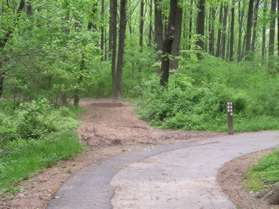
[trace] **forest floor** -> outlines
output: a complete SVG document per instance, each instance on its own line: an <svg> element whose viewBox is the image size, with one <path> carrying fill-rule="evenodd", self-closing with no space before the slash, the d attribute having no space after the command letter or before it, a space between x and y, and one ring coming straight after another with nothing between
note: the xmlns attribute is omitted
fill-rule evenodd
<svg viewBox="0 0 279 209"><path fill-rule="evenodd" d="M141 150L154 145L163 144L171 144L182 140L186 140L194 138L199 139L207 138L211 136L223 135L219 133L195 132L164 130L150 128L147 123L137 118L132 106L127 102L112 101L104 99L98 100L87 99L82 101L81 105L85 110L81 117L81 124L78 130L82 143L86 144L86 151L74 159L60 162L56 165L45 170L27 180L22 181L18 186L18 193L0 197L0 209L45 209L50 199L57 198L55 195L63 183L74 173L90 165L99 164L103 161L124 152L129 152Z"/></svg>

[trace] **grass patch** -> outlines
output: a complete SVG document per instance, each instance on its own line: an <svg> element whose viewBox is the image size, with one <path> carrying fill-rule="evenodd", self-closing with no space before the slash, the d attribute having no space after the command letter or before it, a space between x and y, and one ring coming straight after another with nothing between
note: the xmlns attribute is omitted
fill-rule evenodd
<svg viewBox="0 0 279 209"><path fill-rule="evenodd" d="M16 185L21 181L27 179L37 173L43 169L54 165L57 161L64 160L68 159L79 153L82 149L82 147L77 136L73 132L67 131L68 132L56 133L51 135L45 139L35 140L18 140L12 141L6 144L1 148L0 153L0 192L16 192L17 190Z"/></svg>
<svg viewBox="0 0 279 209"><path fill-rule="evenodd" d="M266 156L262 159L254 166L250 169L247 175L247 179L246 179L245 183L247 187L250 191L258 191L267 187L269 187L274 184L274 183L279 182L279 149L277 149L270 154Z"/></svg>
<svg viewBox="0 0 279 209"><path fill-rule="evenodd" d="M20 181L25 180L61 160L65 160L71 158L77 154L82 150L82 146L77 135L74 131L78 126L78 118L81 110L77 108L63 107L57 107L52 105L45 99L39 99L34 101L19 104L16 108L11 108L11 103L0 102L0 107L3 107L0 111L0 193L16 193L18 190L17 186Z"/></svg>

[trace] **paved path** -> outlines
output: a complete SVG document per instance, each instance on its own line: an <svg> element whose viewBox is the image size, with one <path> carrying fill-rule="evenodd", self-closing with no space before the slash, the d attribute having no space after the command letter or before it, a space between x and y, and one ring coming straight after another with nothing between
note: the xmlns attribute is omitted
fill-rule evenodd
<svg viewBox="0 0 279 209"><path fill-rule="evenodd" d="M241 155L273 147L279 145L279 132L261 132L257 133L243 134L232 136L218 137L200 141L186 141L171 145L163 145L140 152L136 153L127 153L104 162L97 166L93 166L85 169L75 175L66 182L57 194L57 198L50 202L48 209L237 209L221 191L216 181L216 177L218 170L224 163Z"/></svg>

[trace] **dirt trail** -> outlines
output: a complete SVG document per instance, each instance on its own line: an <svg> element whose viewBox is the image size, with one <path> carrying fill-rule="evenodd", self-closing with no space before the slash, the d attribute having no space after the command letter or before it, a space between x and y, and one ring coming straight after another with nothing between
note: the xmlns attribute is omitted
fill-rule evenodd
<svg viewBox="0 0 279 209"><path fill-rule="evenodd" d="M178 140L184 140L192 138L202 138L211 136L222 135L219 133L198 132L190 131L183 131L163 130L151 128L148 124L137 117L132 106L127 102L123 102L103 99L94 101L90 100L84 100L81 105L87 110L82 119L82 124L79 130L80 136L90 145L98 146L120 144L155 144L165 142L169 143Z"/></svg>
<svg viewBox="0 0 279 209"><path fill-rule="evenodd" d="M20 192L11 197L0 197L0 209L43 209L47 207L48 201L55 197L55 194L63 183L73 174L85 167L97 164L107 159L125 152L130 151L142 150L149 144L155 144L170 143L179 140L184 140L192 138L203 138L211 136L220 135L215 133L195 132L190 132L163 130L154 129L149 127L147 123L137 118L132 106L128 102L124 102L102 99L95 100L87 99L81 101L81 105L85 110L81 117L81 124L78 132L83 142L88 143L87 151L74 159L60 162L57 165L47 169L31 178L22 182L18 185Z"/></svg>

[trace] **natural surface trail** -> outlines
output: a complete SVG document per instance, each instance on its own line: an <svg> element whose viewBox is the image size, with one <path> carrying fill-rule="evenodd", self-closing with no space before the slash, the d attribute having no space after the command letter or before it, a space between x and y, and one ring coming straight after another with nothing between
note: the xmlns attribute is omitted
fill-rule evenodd
<svg viewBox="0 0 279 209"><path fill-rule="evenodd" d="M237 209L222 192L217 182L216 177L218 170L224 163L237 157L245 154L273 147L279 144L279 132L261 132L259 133L241 134L233 136L223 136L209 137L208 139L198 140L179 141L172 144L166 144L155 146L150 146L141 151L125 153L108 160L102 162L98 165L92 165L76 174L66 181L57 194L55 199L50 202L48 209ZM122 143L121 137L117 137L117 143ZM121 119L116 118L121 125ZM135 124L129 124L134 127ZM146 127L150 132L152 130ZM125 126L129 125L124 122ZM135 132L132 135L136 136Z"/></svg>

